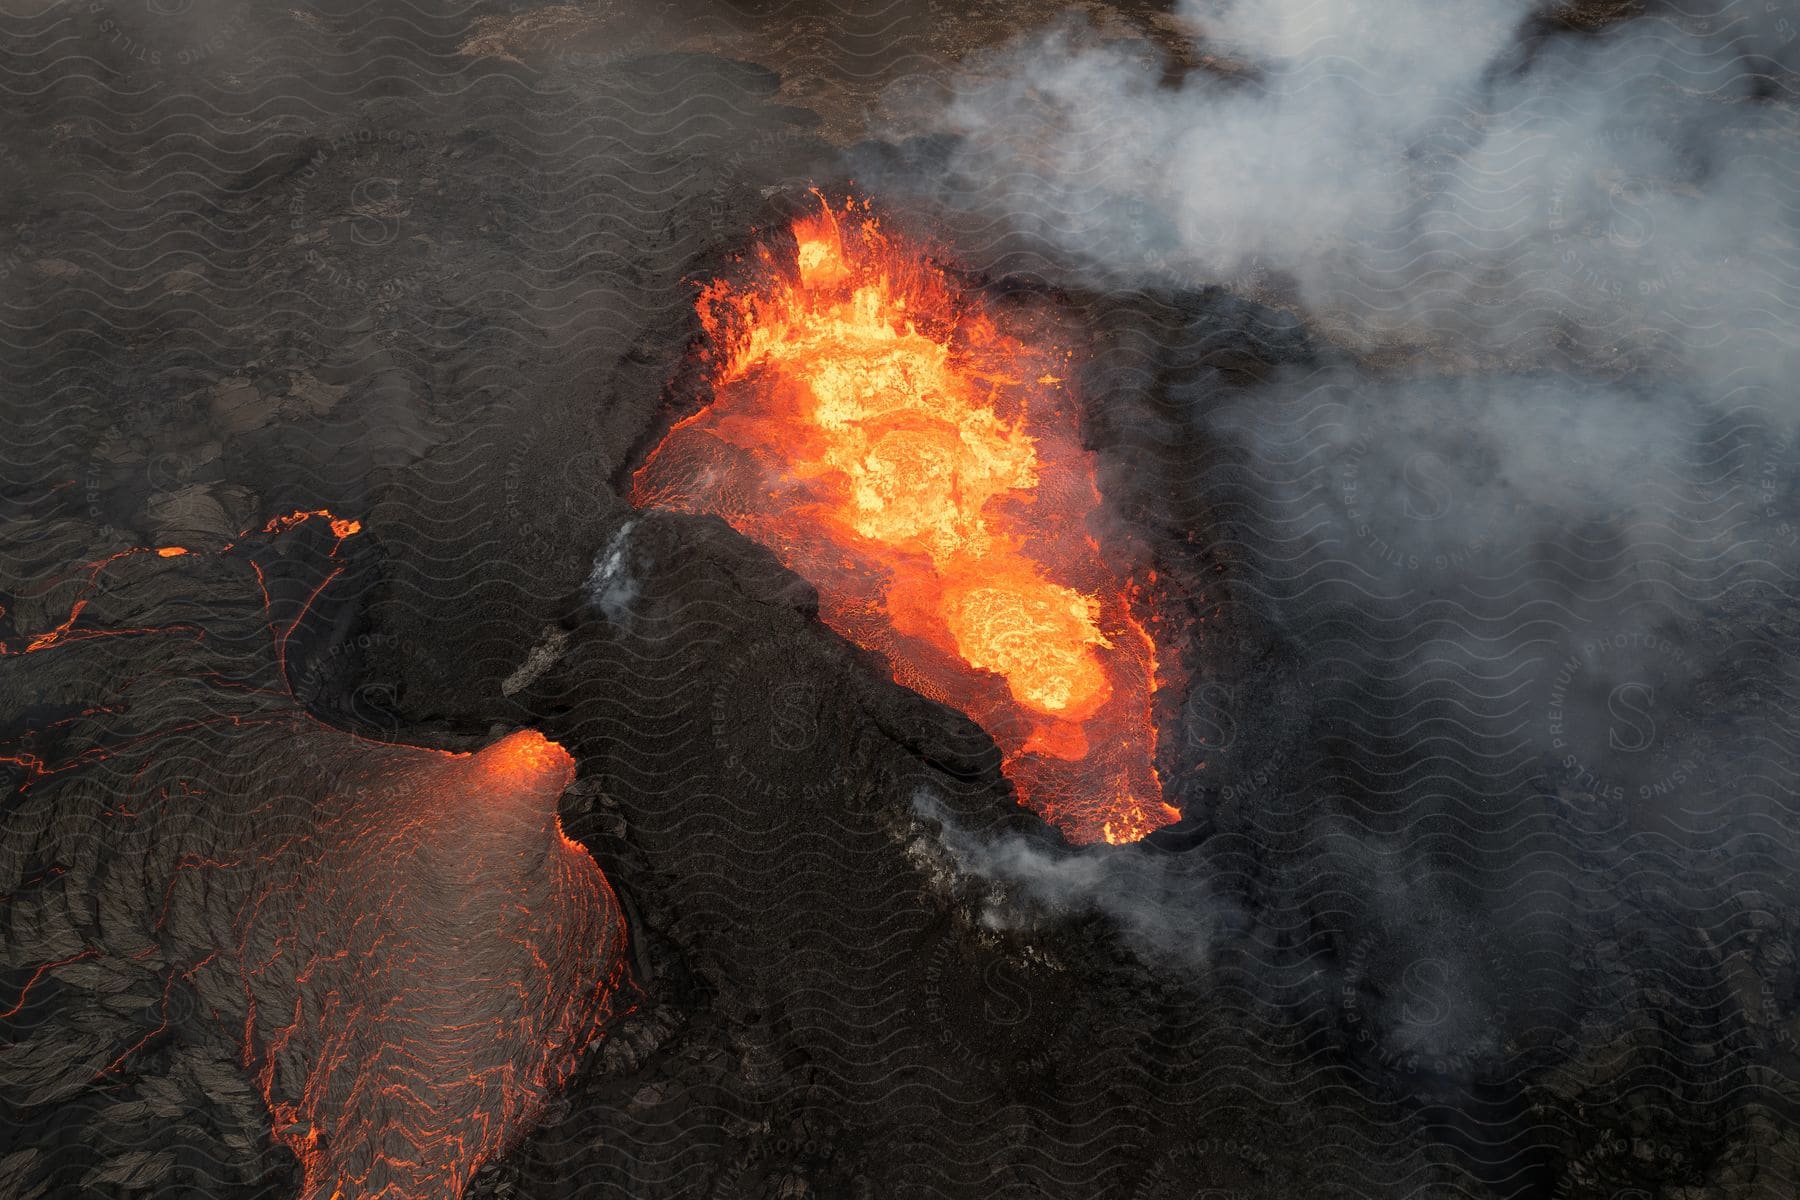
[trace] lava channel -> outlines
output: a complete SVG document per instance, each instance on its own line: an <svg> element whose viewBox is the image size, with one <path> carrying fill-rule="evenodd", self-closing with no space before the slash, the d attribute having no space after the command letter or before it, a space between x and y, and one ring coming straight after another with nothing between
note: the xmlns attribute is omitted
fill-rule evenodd
<svg viewBox="0 0 1800 1200"><path fill-rule="evenodd" d="M1156 646L1133 611L1134 583L1107 566L1097 531L1100 502L1092 455L1080 444L1078 404L1063 379L1070 352L1004 332L981 295L954 282L915 246L884 231L865 205L850 202L795 221L792 247L770 240L746 262L748 281L713 280L698 297L713 401L673 427L633 477L633 500L642 506L717 515L771 550L819 591L821 618L838 633L885 658L896 681L968 714L995 740L1019 799L1077 843L1134 841L1180 817L1164 800L1155 767Z"/></svg>

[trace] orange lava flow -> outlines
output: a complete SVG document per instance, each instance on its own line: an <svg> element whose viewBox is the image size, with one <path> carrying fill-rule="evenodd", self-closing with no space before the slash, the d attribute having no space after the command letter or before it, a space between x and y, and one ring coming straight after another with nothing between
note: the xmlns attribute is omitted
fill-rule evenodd
<svg viewBox="0 0 1800 1200"><path fill-rule="evenodd" d="M671 430L634 477L633 500L641 505L717 515L768 547L819 590L822 618L843 637L884 655L897 681L967 713L994 738L1019 797L1077 843L1133 841L1180 817L1162 798L1151 713L1157 666L1154 642L1132 613L1132 584L1107 566L1093 526L1101 505L1091 455L1080 445L1078 405L1060 377L1069 353L1005 333L981 296L954 283L915 247L886 233L864 207L852 202L796 221L792 257L770 244L756 251L750 283L715 280L699 296L715 400Z"/></svg>
<svg viewBox="0 0 1800 1200"><path fill-rule="evenodd" d="M278 702L234 712L223 697L217 713L80 753L66 764L0 746L0 762L25 769L15 793L117 754L129 766L110 777L93 857L135 864L108 896L109 931L139 959L166 964L160 1024L110 1054L93 1079L103 1084L173 1030L170 1001L179 982L191 985L208 1020L233 1043L272 1117L271 1135L295 1154L303 1177L297 1200L456 1200L478 1168L524 1136L628 999L627 933L617 896L590 853L563 831L557 801L576 775L573 756L535 730L518 730L471 754L381 742L331 727L295 706L286 671L287 644L327 585L343 571L337 552L363 526L322 509L275 516L259 532L278 537L318 517L336 538L327 555L335 565L290 616L277 622L253 530L210 553L244 557L258 585L272 640L269 665L282 687L238 692ZM46 631L0 640L0 658L56 650L111 636L203 632L188 626L86 627L106 575L149 556L205 562L207 553L170 546L122 549L55 582L78 584L65 618ZM0 994L0 1022L26 1011L43 981L83 961L123 955L114 945L96 945L36 966L11 1004ZM229 736L188 742L209 726ZM77 889L64 905L95 903Z"/></svg>
<svg viewBox="0 0 1800 1200"><path fill-rule="evenodd" d="M566 1082L610 1015L625 974L625 930L615 895L591 856L563 833L556 815L557 797L575 776L572 756L534 731L518 731L471 756L407 746L358 745L345 734L308 731L316 751L338 764L338 785L319 810L317 831L252 858L255 889L220 960L244 995L243 1061L267 1099L276 1136L298 1156L304 1177L299 1200L404 1199L460 1196L476 1167L500 1153L534 1123L550 1095Z"/></svg>

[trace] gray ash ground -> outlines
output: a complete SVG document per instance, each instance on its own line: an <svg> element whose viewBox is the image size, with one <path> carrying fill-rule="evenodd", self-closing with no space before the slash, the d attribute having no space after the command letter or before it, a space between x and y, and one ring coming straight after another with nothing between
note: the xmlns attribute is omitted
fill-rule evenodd
<svg viewBox="0 0 1800 1200"><path fill-rule="evenodd" d="M18 599L55 571L125 545L219 542L280 512L325 507L364 523L353 557L291 641L292 703L365 736L458 747L525 725L561 742L580 763L561 816L610 879L628 918L635 998L534 1132L475 1178L472 1197L953 1197L1789 1197L1800 1177L1800 898L1795 880L1793 607L1791 442L1741 423L1709 431L1708 501L1768 513L1767 547L1720 586L1662 593L1656 570L1590 580L1558 547L1602 545L1631 514L1565 529L1510 511L1497 538L1411 545L1360 506L1359 480L1409 466L1312 432L1355 408L1357 373L1415 363L1449 373L1460 350L1431 344L1355 353L1303 316L1288 280L1102 288L1046 277L916 186L952 147L863 125L867 104L924 105L958 62L1052 15L1023 2L968 12L944 7L317 4L277 11L119 0L0 15L8 116L0 189L7 409L4 504L9 637L52 615ZM1186 819L1134 848L1075 850L1012 801L992 743L963 716L910 693L818 622L811 588L718 521L634 512L620 496L631 467L694 390L692 287L822 185L857 180L900 222L940 233L988 294L1075 330L1108 510L1154 550L1188 685L1161 698L1161 769ZM299 1175L242 1070L201 1020L176 1021L99 1084L42 1087L44 1039L84 1046L154 1025L155 980L88 977L0 1022L0 1195L295 1195ZM203 702L181 689L224 651L253 656L267 627L245 582L198 569L156 577L120 613L184 611L214 632L205 652L163 648L0 659L0 711L13 742L55 749L58 725L131 682L141 713ZM1657 667L1656 749L1634 753L1631 723L1581 727L1613 698L1613 646ZM1101 36L1152 55L1181 43L1153 6L1087 7ZM8 917L0 1009L43 962L44 930ZM1536 564L1525 613L1486 567L1516 549ZM1346 587L1327 567L1347 554L1373 579L1399 554L1408 588ZM8 858L13 909L55 864ZM1479 363L1522 387L1568 362ZM1630 16L1603 4L1556 18L1576 30ZM320 576L288 553L289 592Z"/></svg>

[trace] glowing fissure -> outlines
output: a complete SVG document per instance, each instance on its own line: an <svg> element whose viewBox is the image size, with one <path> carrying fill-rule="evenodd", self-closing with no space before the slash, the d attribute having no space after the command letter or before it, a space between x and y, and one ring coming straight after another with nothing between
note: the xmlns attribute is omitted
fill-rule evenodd
<svg viewBox="0 0 1800 1200"><path fill-rule="evenodd" d="M1151 711L1157 666L1153 641L1132 613L1133 585L1107 568L1090 522L1100 510L1092 458L1079 444L1077 406L1062 380L1069 353L1005 334L978 295L955 285L914 247L890 236L853 202L796 221L792 259L768 244L756 251L749 284L716 279L701 291L698 308L708 340L714 402L676 425L636 473L632 497L638 504L717 514L776 553L819 590L824 621L850 640L884 655L898 681L967 713L994 738L1021 799L1077 842L1134 840L1180 816L1162 800Z"/></svg>

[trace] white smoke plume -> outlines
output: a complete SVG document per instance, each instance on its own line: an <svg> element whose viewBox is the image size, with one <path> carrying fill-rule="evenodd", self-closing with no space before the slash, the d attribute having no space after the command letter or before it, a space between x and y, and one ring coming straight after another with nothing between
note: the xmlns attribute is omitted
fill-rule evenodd
<svg viewBox="0 0 1800 1200"><path fill-rule="evenodd" d="M609 620L620 625L628 624L640 590L638 567L649 564L633 564L631 538L636 522L634 518L625 520L611 536L596 559L587 581L587 591L592 602Z"/></svg>
<svg viewBox="0 0 1800 1200"><path fill-rule="evenodd" d="M1441 6L1410 0L1184 0L1174 17L1191 44L1180 61L1067 24L973 62L936 112L924 155L867 181L925 196L951 219L960 251L989 272L1035 274L1072 287L1190 293L1215 285L1301 317L1320 354L1249 387L1215 388L1203 371L1176 385L1144 375L1158 407L1188 427L1145 439L1211 457L1132 464L1139 476L1204 498L1232 522L1203 532L1245 548L1237 594L1287 631L1310 666L1306 687L1359 781L1410 821L1456 820L1473 835L1538 796L1560 820L1559 792L1634 800L1633 819L1723 838L1758 766L1742 750L1769 734L1752 720L1701 721L1725 687L1755 675L1750 634L1772 618L1755 604L1800 580L1800 408L1791 381L1800 362L1800 81L1800 23L1761 4L1726 4L1711 22L1670 10L1580 32L1532 0ZM1175 950L1212 903L1155 855L1048 857L1027 843L980 843L946 824L941 839L963 867L1055 907L1091 906L1118 919L1141 945ZM1634 754L1615 701L1655 695L1658 741ZM1296 723L1301 714L1244 712L1235 722ZM1389 882L1352 875L1378 894Z"/></svg>
<svg viewBox="0 0 1800 1200"><path fill-rule="evenodd" d="M1776 19L1716 21L1704 36L1671 19L1644 17L1597 36L1547 33L1526 0L1492 0L1480 6L1302 0L1186 0L1179 14L1199 56L1232 70L1192 69L1176 84L1140 50L1099 43L1069 26L1019 44L970 74L938 116L938 128L957 139L947 169L925 185L950 206L980 214L992 250L1038 249L1023 265L1057 274L1071 263L1097 280L1238 284L1297 303L1336 338L1363 349L1396 341L1437 341L1522 363L1553 349L1609 365L1632 357L1676 364L1693 378L1774 385L1785 378L1797 351L1782 319L1800 293L1800 202L1792 151L1796 128L1784 105L1797 91L1778 65L1795 52L1796 28Z"/></svg>
<svg viewBox="0 0 1800 1200"><path fill-rule="evenodd" d="M1142 847L1097 845L1074 850L1050 847L1009 831L988 837L960 825L938 800L922 789L913 799L914 815L931 826L914 849L959 875L985 878L1001 890L982 906L981 919L992 928L1026 927L1042 917L1098 911L1113 920L1145 959L1205 971L1218 937L1236 919L1229 903L1213 895L1195 862L1147 851Z"/></svg>

